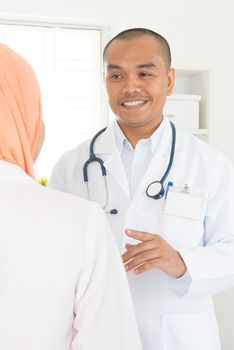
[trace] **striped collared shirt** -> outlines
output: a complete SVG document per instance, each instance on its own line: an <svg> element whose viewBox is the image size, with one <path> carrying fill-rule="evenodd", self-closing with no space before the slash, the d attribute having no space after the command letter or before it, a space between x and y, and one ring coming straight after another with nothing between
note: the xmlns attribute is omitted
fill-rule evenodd
<svg viewBox="0 0 234 350"><path fill-rule="evenodd" d="M165 127L165 122L164 118L160 125L151 136L151 137L147 139L143 139L139 140L134 150L130 142L126 138L116 121L114 125L115 127L115 133L116 143L121 156L122 161L126 174L128 180L131 197L133 197L152 159L154 153L158 147L160 140L162 134Z"/></svg>

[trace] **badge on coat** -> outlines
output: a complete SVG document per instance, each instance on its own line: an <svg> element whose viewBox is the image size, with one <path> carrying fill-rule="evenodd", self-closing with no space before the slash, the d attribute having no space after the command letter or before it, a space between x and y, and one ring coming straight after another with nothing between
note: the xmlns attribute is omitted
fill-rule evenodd
<svg viewBox="0 0 234 350"><path fill-rule="evenodd" d="M200 220L201 218L203 206L203 201L204 197L200 191L196 190L190 189L189 185L185 184L182 188L176 187L170 182L166 192L166 199L164 211L164 214L172 215L187 218L196 220Z"/></svg>

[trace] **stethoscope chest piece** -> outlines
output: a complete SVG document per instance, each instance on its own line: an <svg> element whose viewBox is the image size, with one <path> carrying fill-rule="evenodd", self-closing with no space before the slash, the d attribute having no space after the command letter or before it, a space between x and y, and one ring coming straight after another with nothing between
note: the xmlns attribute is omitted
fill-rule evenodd
<svg viewBox="0 0 234 350"><path fill-rule="evenodd" d="M157 181L150 183L146 190L146 192L147 196L154 199L158 199L162 198L164 194L164 190L163 185L160 181Z"/></svg>

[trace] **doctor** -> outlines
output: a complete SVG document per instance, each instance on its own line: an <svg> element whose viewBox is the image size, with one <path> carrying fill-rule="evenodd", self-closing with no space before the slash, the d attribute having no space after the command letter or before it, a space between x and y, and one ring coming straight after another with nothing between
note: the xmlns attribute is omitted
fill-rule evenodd
<svg viewBox="0 0 234 350"><path fill-rule="evenodd" d="M41 103L39 87L33 71L25 60L5 45L0 44L0 214L1 219L0 240L0 350L141 350L134 313L125 272L104 213L98 205L79 198L44 188L36 183L34 179L33 164L38 154L44 139L44 128L41 116Z"/></svg>
<svg viewBox="0 0 234 350"><path fill-rule="evenodd" d="M211 147L186 132L176 130L163 115L163 109L167 95L172 94L175 76L175 72L171 65L170 49L166 40L160 35L148 29L134 28L120 33L109 42L104 50L105 80L110 105L117 119L91 141L86 141L73 150L63 155L56 165L49 186L99 202L105 210L122 254L122 258L128 277L144 350L220 350L220 345L217 325L212 300L212 295L234 284L234 173L232 163Z"/></svg>

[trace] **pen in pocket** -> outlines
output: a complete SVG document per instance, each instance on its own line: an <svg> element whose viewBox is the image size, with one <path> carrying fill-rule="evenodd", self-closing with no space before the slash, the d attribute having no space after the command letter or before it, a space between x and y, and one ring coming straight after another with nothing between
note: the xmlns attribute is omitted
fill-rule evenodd
<svg viewBox="0 0 234 350"><path fill-rule="evenodd" d="M173 186L173 182L171 181L169 181L167 185L165 195L165 200L167 197L167 193L168 195L169 188Z"/></svg>

